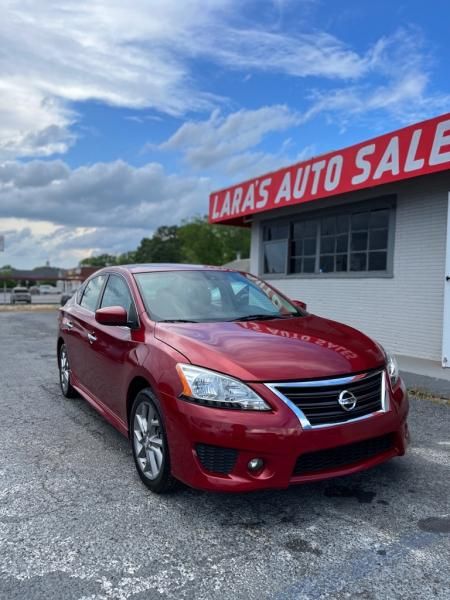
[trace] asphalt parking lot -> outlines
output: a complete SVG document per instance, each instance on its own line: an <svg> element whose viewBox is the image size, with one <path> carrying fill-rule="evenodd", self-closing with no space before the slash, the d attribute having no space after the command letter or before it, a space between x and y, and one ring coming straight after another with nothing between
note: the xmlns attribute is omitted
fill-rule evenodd
<svg viewBox="0 0 450 600"><path fill-rule="evenodd" d="M410 424L413 440L409 455L356 476L281 491L242 495L210 494L183 488L169 496L154 496L144 488L136 474L127 440L101 419L82 399L67 400L60 396L55 356L56 313L0 313L0 599L80 600L181 598L208 599L387 599L446 599L450 598L450 405L412 398Z"/></svg>

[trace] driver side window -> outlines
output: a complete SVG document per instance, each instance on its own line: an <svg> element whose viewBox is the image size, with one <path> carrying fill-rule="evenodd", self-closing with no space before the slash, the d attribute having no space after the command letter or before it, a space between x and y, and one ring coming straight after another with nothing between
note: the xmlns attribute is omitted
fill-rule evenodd
<svg viewBox="0 0 450 600"><path fill-rule="evenodd" d="M80 305L93 313L95 311L97 306L99 295L103 286L105 279L105 275L100 275L90 280L85 287L81 298Z"/></svg>
<svg viewBox="0 0 450 600"><path fill-rule="evenodd" d="M110 275L103 295L100 308L115 306L122 306L127 312L129 323L137 323L137 318L134 303L132 299L131 293L126 282L122 277L115 275Z"/></svg>

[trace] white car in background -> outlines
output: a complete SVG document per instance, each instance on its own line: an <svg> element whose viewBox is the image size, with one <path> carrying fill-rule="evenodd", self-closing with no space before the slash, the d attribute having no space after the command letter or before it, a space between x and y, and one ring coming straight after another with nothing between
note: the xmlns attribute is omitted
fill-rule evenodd
<svg viewBox="0 0 450 600"><path fill-rule="evenodd" d="M40 294L44 295L55 294L59 294L60 290L56 287L51 285L45 284L43 284L39 286Z"/></svg>
<svg viewBox="0 0 450 600"><path fill-rule="evenodd" d="M10 303L13 304L20 302L31 304L32 300L31 295L27 287L22 287L16 286L18 287L13 288L10 297Z"/></svg>

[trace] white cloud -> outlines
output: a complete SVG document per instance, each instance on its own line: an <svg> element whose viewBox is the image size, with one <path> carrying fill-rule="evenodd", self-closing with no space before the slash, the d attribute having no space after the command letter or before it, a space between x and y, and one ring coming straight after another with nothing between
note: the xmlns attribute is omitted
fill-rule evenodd
<svg viewBox="0 0 450 600"><path fill-rule="evenodd" d="M76 116L68 109L68 103L93 99L112 105L137 108L152 107L169 114L182 114L185 110L211 108L211 96L195 89L191 80L186 56L182 56L178 41L197 36L202 29L207 29L212 21L219 20L224 9L230 4L230 0L184 0L182 10L177 0L152 0L151 6L144 0L134 0L125 4L122 0L81 0L75 3L67 0L43 0L39 3L10 0L2 9L0 24L0 69L2 76L0 93L0 159L22 156L44 156L66 151L73 138L68 131Z"/></svg>
<svg viewBox="0 0 450 600"><path fill-rule="evenodd" d="M197 169L205 169L221 163L227 159L238 159L241 152L259 145L265 136L270 133L284 131L299 124L302 120L301 116L283 105L277 105L264 107L254 110L242 110L232 113L225 117L219 111L215 110L207 121L187 121L166 141L160 147L165 149L182 151L189 164Z"/></svg>
<svg viewBox="0 0 450 600"><path fill-rule="evenodd" d="M424 43L418 31L412 28L399 30L392 35L379 39L363 60L347 54L348 61L338 61L343 69L350 65L348 76L354 75L357 80L345 85L328 85L326 89L313 90L309 94L309 106L301 113L282 105L268 106L253 110L241 110L226 116L216 109L207 120L186 121L160 148L180 151L189 166L198 170L208 170L213 168L231 176L244 178L275 169L299 158L293 158L293 151L302 146L300 125L322 115L330 122L334 122L342 129L361 123L370 125L370 131L385 130L403 124L418 121L448 109L450 95L431 91L429 70L432 62L424 49ZM291 142L288 153L285 148L267 153L262 147L262 143L267 134L289 130ZM235 60L245 62L253 59L251 51L242 53ZM330 64L339 56L339 44L330 43L331 53L334 57ZM308 70L307 59L298 63L298 69ZM283 62L275 51L272 57L280 68ZM323 71L319 60L311 62ZM322 52L326 47L326 42L319 42ZM266 34L271 41L278 34ZM333 66L333 72L337 75L338 69ZM267 36L258 31L258 37ZM286 50L286 56L294 56ZM248 31L248 41L252 34ZM315 45L309 44L310 50Z"/></svg>
<svg viewBox="0 0 450 600"><path fill-rule="evenodd" d="M199 211L206 212L209 186L209 180L201 177L185 177L167 174L159 163L149 163L141 167L134 167L122 161L103 163L71 169L60 161L32 161L26 164L8 162L0 172L0 218L10 217L53 222L61 225L85 227L140 228L145 227L151 230L157 225L165 223L177 223L186 217Z"/></svg>
<svg viewBox="0 0 450 600"><path fill-rule="evenodd" d="M68 267L75 267L80 260L89 256L107 253L119 254L124 251L135 249L143 237L149 234L149 229L143 228L133 228L57 227L50 223L15 222L14 227L9 229L13 224L12 220L6 219L0 219L0 228L5 236L5 252L0 255L0 267L6 264L10 264L17 268L28 268L45 264L48 260L53 266Z"/></svg>
<svg viewBox="0 0 450 600"><path fill-rule="evenodd" d="M325 78L349 80L358 78L365 74L370 67L372 51L368 51L367 55L360 55L334 36L324 32L318 31L291 36L286 34L255 29L241 29L229 28L224 37L222 31L217 33L219 43L211 47L211 54L219 61L232 68L239 69L250 69L281 73L297 77L321 77Z"/></svg>
<svg viewBox="0 0 450 600"><path fill-rule="evenodd" d="M305 23L300 22L300 30L296 35L261 28L245 19L243 3L236 0L183 0L132 0L126 3L120 0L43 0L39 2L8 0L0 21L0 70L2 74L0 89L0 160L26 156L48 156L66 151L75 139L70 127L80 117L70 109L71 103L95 100L111 105L138 109L151 108L166 114L183 115L190 111L210 110L222 101L205 89L199 89L193 78L192 62L198 58L212 62L222 67L244 71L281 73L294 77L313 77L334 81L357 82L380 67L379 58L405 41L386 37L364 51L358 51L326 31L308 29ZM409 52L396 49L405 58Z"/></svg>
<svg viewBox="0 0 450 600"><path fill-rule="evenodd" d="M150 163L142 167L133 167L121 161L71 169L61 161L35 161L24 164L16 162L5 163L0 169L0 231L6 237L6 252L0 256L1 263L24 267L42 263L49 259L60 266L73 266L83 257L104 252L117 253L135 249L143 236L150 235L161 224L177 224L193 214L206 214L208 205L209 181L201 177L184 177L167 174L159 163Z"/></svg>
<svg viewBox="0 0 450 600"><path fill-rule="evenodd" d="M355 120L370 123L373 129L380 125L384 130L393 125L410 123L421 120L447 110L450 102L450 94L431 90L431 70L433 63L431 56L424 50L424 42L418 30L413 28L399 30L390 37L381 38L374 47L370 64L370 78L355 84L311 92L310 96L312 103L309 109L305 114L305 118L310 119L322 113L326 114L329 119L345 127L355 124Z"/></svg>

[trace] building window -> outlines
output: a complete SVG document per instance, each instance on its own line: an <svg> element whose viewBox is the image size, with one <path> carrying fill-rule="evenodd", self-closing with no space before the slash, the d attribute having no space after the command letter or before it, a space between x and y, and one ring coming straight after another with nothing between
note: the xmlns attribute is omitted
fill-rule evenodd
<svg viewBox="0 0 450 600"><path fill-rule="evenodd" d="M264 274L302 274L309 275L359 273L387 273L389 269L392 243L390 233L393 227L393 202L390 198L373 202L363 208L359 204L322 211L311 217L307 214L300 219L274 221L265 225L263 229L264 259Z"/></svg>
<svg viewBox="0 0 450 600"><path fill-rule="evenodd" d="M288 223L282 223L273 222L275 223L264 227L264 245L265 249L264 256L264 273L281 274L286 272L287 248L289 229Z"/></svg>

